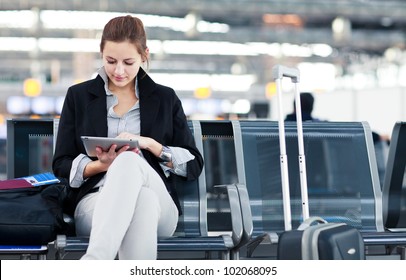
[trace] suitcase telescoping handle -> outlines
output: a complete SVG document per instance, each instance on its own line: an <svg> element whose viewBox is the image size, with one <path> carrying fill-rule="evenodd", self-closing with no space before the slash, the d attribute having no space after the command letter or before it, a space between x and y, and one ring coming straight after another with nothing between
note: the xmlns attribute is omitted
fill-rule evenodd
<svg viewBox="0 0 406 280"><path fill-rule="evenodd" d="M272 74L276 84L278 104L278 121L280 150L280 160L281 172L284 215L285 230L291 230L292 228L290 201L288 168L286 148L285 138L284 119L282 96L282 81L283 77L290 78L295 87L295 105L297 124L299 155L299 166L301 190L302 210L303 220L309 219L309 212L307 188L306 165L304 149L303 134L301 109L299 84L300 78L300 73L298 69L294 68L290 68L280 65L275 65L272 70Z"/></svg>

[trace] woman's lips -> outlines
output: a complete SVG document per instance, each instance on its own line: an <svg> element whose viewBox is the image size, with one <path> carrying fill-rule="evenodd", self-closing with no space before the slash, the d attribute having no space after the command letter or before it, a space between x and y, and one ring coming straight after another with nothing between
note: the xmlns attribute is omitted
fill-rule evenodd
<svg viewBox="0 0 406 280"><path fill-rule="evenodd" d="M119 77L115 76L114 79L119 82L123 81L124 79L125 81L125 77Z"/></svg>

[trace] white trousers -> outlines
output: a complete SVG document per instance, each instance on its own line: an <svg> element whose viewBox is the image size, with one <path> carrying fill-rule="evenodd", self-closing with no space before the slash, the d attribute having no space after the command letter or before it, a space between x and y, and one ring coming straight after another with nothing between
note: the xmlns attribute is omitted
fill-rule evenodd
<svg viewBox="0 0 406 280"><path fill-rule="evenodd" d="M138 154L131 152L124 152L117 157L108 170L104 186L98 192L87 195L80 201L75 211L75 219L77 235L91 236L86 254L81 259L115 259L118 253L119 259L157 259L157 237L164 237L173 235L178 221L178 210L167 190L163 181L153 168L142 158Z"/></svg>

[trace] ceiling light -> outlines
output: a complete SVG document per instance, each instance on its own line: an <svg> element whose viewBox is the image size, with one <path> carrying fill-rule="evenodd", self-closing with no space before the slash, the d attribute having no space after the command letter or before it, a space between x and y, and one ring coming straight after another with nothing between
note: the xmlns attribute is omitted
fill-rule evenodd
<svg viewBox="0 0 406 280"><path fill-rule="evenodd" d="M24 10L22 11L0 11L0 27L5 28L30 28L34 26L37 20L36 13L30 10Z"/></svg>
<svg viewBox="0 0 406 280"><path fill-rule="evenodd" d="M302 27L303 25L303 21L300 17L300 16L293 14L264 14L262 18L264 23L267 25L272 26L283 26Z"/></svg>
<svg viewBox="0 0 406 280"><path fill-rule="evenodd" d="M35 50L37 45L37 41L35 38L31 38L25 37L27 38L7 37L0 37L0 51L20 51L29 52Z"/></svg>
<svg viewBox="0 0 406 280"><path fill-rule="evenodd" d="M156 82L161 84L165 84L173 88L178 91L190 91L194 92L196 88L209 88L213 91L247 92L256 81L255 75L242 75L220 74L217 75L213 74L199 74L179 73L175 74L163 73L155 73L151 72L150 74Z"/></svg>
<svg viewBox="0 0 406 280"><path fill-rule="evenodd" d="M105 24L114 17L128 15L129 13L98 12L76 11L65 11L45 10L40 12L40 17L44 27L48 29L85 29L102 30ZM180 18L154 15L138 14L129 14L139 18L142 20L145 27L152 27L167 28L175 31L184 32L190 31L192 18L192 23L197 32L206 33L225 33L229 31L229 26L226 24L202 21L196 15L194 19L190 16L185 18Z"/></svg>
<svg viewBox="0 0 406 280"><path fill-rule="evenodd" d="M100 41L97 39L73 38L39 38L38 41L38 46L41 51L48 52L99 52L99 45Z"/></svg>
<svg viewBox="0 0 406 280"><path fill-rule="evenodd" d="M248 45L244 44L225 42L201 41L182 41L173 40L169 41L164 41L162 44L162 48L165 53L176 54L190 54L213 55L226 55L231 56L238 55L251 56L255 56L259 54L254 51Z"/></svg>
<svg viewBox="0 0 406 280"><path fill-rule="evenodd" d="M191 12L185 16L185 25L186 29L185 33L187 37L191 38L197 36L199 33L198 29L197 31L197 26L201 19L201 17L197 14L193 12Z"/></svg>
<svg viewBox="0 0 406 280"><path fill-rule="evenodd" d="M313 53L315 55L322 57L326 57L330 56L333 52L333 48L330 46L326 44L314 44L310 46Z"/></svg>
<svg viewBox="0 0 406 280"><path fill-rule="evenodd" d="M342 41L349 40L351 36L351 31L352 27L351 26L351 22L348 18L338 17L333 20L332 24L332 28L333 36L336 41Z"/></svg>

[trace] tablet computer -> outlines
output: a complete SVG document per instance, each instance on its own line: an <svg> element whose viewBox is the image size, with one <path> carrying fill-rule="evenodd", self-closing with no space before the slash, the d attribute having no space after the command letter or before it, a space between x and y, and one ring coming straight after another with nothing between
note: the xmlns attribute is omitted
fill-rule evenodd
<svg viewBox="0 0 406 280"><path fill-rule="evenodd" d="M139 147L138 144L138 140L134 139L129 139L111 138L105 137L85 136L81 136L84 146L89 157L96 157L96 147L100 147L103 151L107 151L111 146L111 145L115 144L117 145L117 149L115 150L118 150L125 145L130 145L129 149L133 149Z"/></svg>

